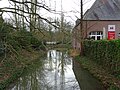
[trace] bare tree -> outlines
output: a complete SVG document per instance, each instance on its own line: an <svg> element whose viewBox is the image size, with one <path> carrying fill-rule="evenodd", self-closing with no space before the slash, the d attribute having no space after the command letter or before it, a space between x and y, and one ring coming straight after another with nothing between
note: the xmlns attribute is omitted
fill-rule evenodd
<svg viewBox="0 0 120 90"><path fill-rule="evenodd" d="M0 8L0 12L5 13L3 12L13 13L15 16L14 15L16 26L17 29L19 25L18 26L19 17L23 17L21 18L20 19L20 23L22 18L22 26L23 28L25 24L26 23L24 22L29 23L30 31L34 31L36 28L39 29L39 28L36 27L36 21L39 21L36 19L40 18L39 19L43 20L48 23L52 25L53 25L53 26L58 28L57 26L47 19L42 17L41 16L39 13L38 11L37 13L37 8L41 8L49 12L51 12L49 7L43 3L41 3L36 0L26 1L28 0L21 0L23 1L19 0L20 1L14 0L9 0L10 3L14 4L14 7L4 7ZM23 7L20 7L21 6Z"/></svg>
<svg viewBox="0 0 120 90"><path fill-rule="evenodd" d="M17 11L17 7L16 2L14 2L15 12L14 16L15 14L14 18L15 16L15 24L18 31L18 24Z"/></svg>
<svg viewBox="0 0 120 90"><path fill-rule="evenodd" d="M21 12L23 16L22 17L22 24L23 30L25 27L24 19L23 15L24 17L24 12ZM22 10L24 11L24 3L22 6ZM24 0L21 1L24 2Z"/></svg>
<svg viewBox="0 0 120 90"><path fill-rule="evenodd" d="M81 13L80 14L81 18L80 25L80 52L82 56L83 54L83 42L84 36L83 32L84 34L83 27L83 0L81 0L80 4L81 6L81 10L80 8Z"/></svg>
<svg viewBox="0 0 120 90"><path fill-rule="evenodd" d="M34 26L36 26L36 10L37 10L37 6L36 6L37 5L37 0L31 0L31 12L32 14L30 14L30 31L35 31L35 28L32 27L32 25ZM33 24L31 25L31 24Z"/></svg>

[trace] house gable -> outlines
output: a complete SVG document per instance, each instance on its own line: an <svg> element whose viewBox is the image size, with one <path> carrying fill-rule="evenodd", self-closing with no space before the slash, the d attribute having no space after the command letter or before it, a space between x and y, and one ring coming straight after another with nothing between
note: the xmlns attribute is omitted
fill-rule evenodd
<svg viewBox="0 0 120 90"><path fill-rule="evenodd" d="M89 9L88 10L85 14L84 16L84 20L120 20L120 0L96 0L92 7Z"/></svg>

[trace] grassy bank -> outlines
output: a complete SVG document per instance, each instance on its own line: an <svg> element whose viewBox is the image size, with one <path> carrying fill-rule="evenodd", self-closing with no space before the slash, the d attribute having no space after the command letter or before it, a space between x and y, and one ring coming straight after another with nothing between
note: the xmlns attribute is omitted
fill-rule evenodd
<svg viewBox="0 0 120 90"><path fill-rule="evenodd" d="M15 80L19 77L20 77L24 70L32 63L36 62L41 55L42 57L44 53L42 52L31 50L32 51L27 51L23 49L17 53L19 53L19 57L18 55L17 57L12 55L13 56L9 55L7 57L5 61L4 59L4 61L0 63L0 90L2 90Z"/></svg>
<svg viewBox="0 0 120 90"><path fill-rule="evenodd" d="M104 68L93 61L88 59L89 58L77 56L73 59L80 63L81 66L86 69L94 76L100 80L107 89L108 90L120 90L120 80L119 79L114 77L114 76L109 73L111 72L106 71L108 70L102 69Z"/></svg>

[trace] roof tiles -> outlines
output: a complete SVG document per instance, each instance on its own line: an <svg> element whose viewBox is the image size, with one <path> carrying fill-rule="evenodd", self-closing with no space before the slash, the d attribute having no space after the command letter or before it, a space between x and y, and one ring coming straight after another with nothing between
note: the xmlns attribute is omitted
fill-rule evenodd
<svg viewBox="0 0 120 90"><path fill-rule="evenodd" d="M85 14L84 16L84 20L120 20L120 0L96 0L92 7L89 9L88 10Z"/></svg>

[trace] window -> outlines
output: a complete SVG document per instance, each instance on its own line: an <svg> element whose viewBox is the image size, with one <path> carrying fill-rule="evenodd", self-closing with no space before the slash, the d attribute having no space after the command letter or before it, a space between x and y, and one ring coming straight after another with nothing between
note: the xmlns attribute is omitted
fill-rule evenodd
<svg viewBox="0 0 120 90"><path fill-rule="evenodd" d="M110 27L110 29L115 29L112 27Z"/></svg>
<svg viewBox="0 0 120 90"><path fill-rule="evenodd" d="M100 40L102 38L99 36L97 36L97 40Z"/></svg>
<svg viewBox="0 0 120 90"><path fill-rule="evenodd" d="M120 37L120 33L118 33L119 38Z"/></svg>
<svg viewBox="0 0 120 90"><path fill-rule="evenodd" d="M99 40L103 39L103 32L101 31L93 31L89 33L89 36L90 38L95 40Z"/></svg>

